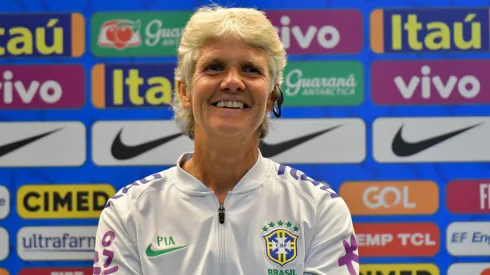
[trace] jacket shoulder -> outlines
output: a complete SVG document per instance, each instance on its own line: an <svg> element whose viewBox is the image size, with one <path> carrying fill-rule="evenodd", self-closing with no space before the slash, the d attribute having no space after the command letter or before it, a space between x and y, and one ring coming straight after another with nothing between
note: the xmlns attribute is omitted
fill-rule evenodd
<svg viewBox="0 0 490 275"><path fill-rule="evenodd" d="M297 190L299 192L307 196L313 200L317 204L321 201L328 199L334 199L339 197L338 195L331 187L328 183L318 181L312 178L302 171L286 165L272 162L272 169L273 177L278 181L289 185L293 185Z"/></svg>
<svg viewBox="0 0 490 275"><path fill-rule="evenodd" d="M104 210L108 208L114 207L121 211L127 211L132 203L140 198L143 193L147 190L159 188L169 182L172 168L147 176L144 178L135 181L129 184L118 190L118 191L114 196L109 199L105 206Z"/></svg>

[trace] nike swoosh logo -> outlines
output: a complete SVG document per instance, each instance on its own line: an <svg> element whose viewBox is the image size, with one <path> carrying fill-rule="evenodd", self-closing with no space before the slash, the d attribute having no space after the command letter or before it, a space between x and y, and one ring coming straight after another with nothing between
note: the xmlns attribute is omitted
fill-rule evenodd
<svg viewBox="0 0 490 275"><path fill-rule="evenodd" d="M154 257L158 256L174 251L182 249L188 247L186 246L181 246L173 247L165 249L159 250L152 250L151 246L153 245L151 244L147 247L146 251L146 255L149 257Z"/></svg>
<svg viewBox="0 0 490 275"><path fill-rule="evenodd" d="M415 142L408 142L403 139L402 135L402 131L404 126L402 125L397 133L394 138L392 144L392 150L395 155L402 157L406 157L414 155L419 153L427 149L445 141L460 134L480 125L481 123L475 125L464 128L433 137Z"/></svg>
<svg viewBox="0 0 490 275"><path fill-rule="evenodd" d="M45 137L54 133L62 129L63 128L59 128L45 133L30 137L0 146L0 157L1 157L10 153L27 145Z"/></svg>
<svg viewBox="0 0 490 275"><path fill-rule="evenodd" d="M168 136L137 145L131 145L131 146L123 144L121 140L121 135L123 130L121 129L116 137L112 143L111 152L114 157L119 160L127 160L133 158L153 149L183 135L182 133L178 133Z"/></svg>
<svg viewBox="0 0 490 275"><path fill-rule="evenodd" d="M271 144L265 143L262 139L259 144L259 148L261 151L263 156L267 158L273 157L290 149L308 141L323 134L338 128L342 125L338 125L321 131L316 132L279 143L275 144Z"/></svg>

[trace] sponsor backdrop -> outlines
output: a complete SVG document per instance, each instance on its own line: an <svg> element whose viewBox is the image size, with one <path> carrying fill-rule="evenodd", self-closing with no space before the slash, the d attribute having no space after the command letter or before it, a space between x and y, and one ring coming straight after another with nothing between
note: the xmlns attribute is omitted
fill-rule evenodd
<svg viewBox="0 0 490 275"><path fill-rule="evenodd" d="M468 0L406 1L329 0L287 1L236 1L217 1L221 5L251 6L263 9L276 27L288 51L289 59L282 88L285 96L284 119L275 120L271 134L259 144L265 156L303 171L314 179L331 185L348 204L354 217L363 275L490 275L490 269L490 55L489 1ZM207 1L79 0L2 0L0 21L0 274L91 274L97 219L107 200L125 185L173 165L181 153L192 149L192 142L178 132L169 107L174 87L175 51L184 25L195 8Z"/></svg>

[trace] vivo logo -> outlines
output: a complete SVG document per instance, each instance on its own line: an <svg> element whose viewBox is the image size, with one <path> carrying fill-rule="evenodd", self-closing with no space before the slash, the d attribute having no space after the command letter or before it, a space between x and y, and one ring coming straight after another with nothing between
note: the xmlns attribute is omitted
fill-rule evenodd
<svg viewBox="0 0 490 275"><path fill-rule="evenodd" d="M373 63L371 67L371 93L372 99L376 104L383 105L422 105L473 104L490 103L490 94L481 92L487 90L490 86L490 80L487 75L487 69L490 65L490 61L484 60L430 60L424 61L412 60L410 61L378 61Z"/></svg>
<svg viewBox="0 0 490 275"><path fill-rule="evenodd" d="M84 68L79 65L63 64L65 65L14 65L0 66L0 109L77 109L82 107L85 103L85 77Z"/></svg>
<svg viewBox="0 0 490 275"><path fill-rule="evenodd" d="M413 97L416 91L420 91L423 99L431 99L431 90L435 90L434 92L438 94L442 99L448 99L455 90L464 98L469 99L476 97L480 92L480 81L474 75L464 75L459 77L452 75L445 81L438 75L431 75L431 68L425 64L421 69L422 76L412 76L407 84L402 76L398 76L394 78L395 84L402 95L405 99L409 99Z"/></svg>
<svg viewBox="0 0 490 275"><path fill-rule="evenodd" d="M288 10L286 11L272 11L265 13L274 26L286 49L289 54L314 54L337 53L357 53L362 49L363 43L362 14L356 10Z"/></svg>
<svg viewBox="0 0 490 275"><path fill-rule="evenodd" d="M280 20L281 28L275 27L276 31L278 32L285 47L288 50L291 46L291 39L294 39L303 50L309 48L313 40L317 43L322 47L327 49L331 49L337 46L340 40L340 34L338 29L333 26L329 26L329 25L317 27L318 26L309 26L303 31L299 25L295 24L290 25L291 23L291 18L288 16L282 16Z"/></svg>

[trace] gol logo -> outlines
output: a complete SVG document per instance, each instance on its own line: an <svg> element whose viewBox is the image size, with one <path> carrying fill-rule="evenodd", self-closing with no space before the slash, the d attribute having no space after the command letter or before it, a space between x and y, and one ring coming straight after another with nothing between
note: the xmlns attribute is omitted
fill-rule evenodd
<svg viewBox="0 0 490 275"><path fill-rule="evenodd" d="M439 206L439 192L438 187L433 181L389 181L383 182L369 181L367 182L345 182L340 188L339 192L341 197L343 197L353 215L381 215L404 214L432 214L436 212Z"/></svg>
<svg viewBox="0 0 490 275"><path fill-rule="evenodd" d="M17 197L17 208L20 216L25 219L84 218L98 218L105 205L109 198L115 194L115 189L111 185L105 184L58 185L27 185L23 186L18 190Z"/></svg>
<svg viewBox="0 0 490 275"><path fill-rule="evenodd" d="M437 266L432 264L378 264L380 265L372 264L366 264L364 265L360 265L360 275L438 275L440 274L439 270Z"/></svg>

